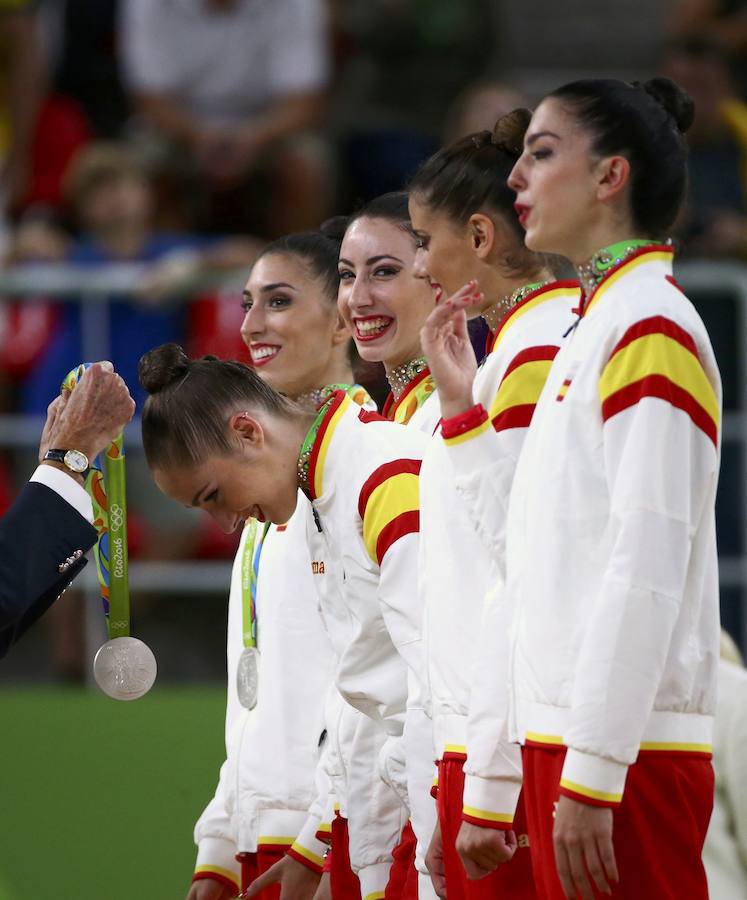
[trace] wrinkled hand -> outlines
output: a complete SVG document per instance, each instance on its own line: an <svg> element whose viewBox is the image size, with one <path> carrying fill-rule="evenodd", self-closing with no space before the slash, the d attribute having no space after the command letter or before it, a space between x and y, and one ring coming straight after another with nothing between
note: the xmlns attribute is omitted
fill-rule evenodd
<svg viewBox="0 0 747 900"><path fill-rule="evenodd" d="M324 872L321 877L316 893L314 895L313 900L332 900L331 877L329 872Z"/></svg>
<svg viewBox="0 0 747 900"><path fill-rule="evenodd" d="M611 809L585 804L562 795L559 800L553 830L553 837L557 870L566 897L572 900L579 896L584 900L593 900L594 894L587 875L588 870L598 890L606 894L611 894L610 882L617 883L619 879L612 840L613 814Z"/></svg>
<svg viewBox="0 0 747 900"><path fill-rule="evenodd" d="M457 838L456 847L469 879L475 880L485 877L512 858L517 848L517 839L514 831L477 826L463 821Z"/></svg>
<svg viewBox="0 0 747 900"><path fill-rule="evenodd" d="M477 368L477 363L468 333L466 309L483 301L475 280L471 281L450 298L439 303L429 315L421 332L421 345L437 385L443 417L450 418L468 410L474 405L472 387Z"/></svg>
<svg viewBox="0 0 747 900"><path fill-rule="evenodd" d="M70 396L70 392L64 389L61 394L50 403L47 409L47 418L43 430L40 442L38 459L41 464L47 452L52 446L51 439L58 422L60 414L64 408Z"/></svg>
<svg viewBox="0 0 747 900"><path fill-rule="evenodd" d="M437 823L434 830L425 858L425 863L427 868L435 891L439 898L447 898L442 836L439 822Z"/></svg>
<svg viewBox="0 0 747 900"><path fill-rule="evenodd" d="M135 404L122 378L114 372L112 364L106 361L93 364L83 375L67 401L58 411L56 422L48 438L56 448L81 450L91 460L117 437L127 423L131 420L135 410Z"/></svg>
<svg viewBox="0 0 747 900"><path fill-rule="evenodd" d="M274 884L281 884L280 900L312 900L320 882L321 876L287 855L268 870L252 882L250 886L241 896L247 900L257 896L267 887Z"/></svg>
<svg viewBox="0 0 747 900"><path fill-rule="evenodd" d="M210 878L202 878L193 882L187 895L186 900L233 900L237 897L237 893L235 889L228 888L223 882Z"/></svg>

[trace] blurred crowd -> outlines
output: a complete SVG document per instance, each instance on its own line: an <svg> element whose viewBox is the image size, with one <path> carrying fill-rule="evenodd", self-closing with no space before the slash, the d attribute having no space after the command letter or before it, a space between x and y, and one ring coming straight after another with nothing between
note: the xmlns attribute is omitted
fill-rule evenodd
<svg viewBox="0 0 747 900"><path fill-rule="evenodd" d="M331 215L348 211L379 193L403 187L420 162L442 143L491 126L502 112L534 102L511 68L503 17L510 0L173 0L0 0L0 249L4 268L64 262L82 270L113 263L142 263L143 275L134 294L113 292L106 305L109 357L136 394L138 358L147 348L173 339L193 353L248 359L239 335L241 277L230 290L194 289L200 276L248 270L262 243L283 233L314 228ZM641 81L657 70L677 80L693 95L698 113L691 133L691 198L677 235L685 255L747 260L747 2L736 0L671 0L663 33L645 36L652 49L651 70L637 73ZM77 298L9 297L6 290L0 303L0 413L42 414L66 372L83 358L85 325ZM237 541L215 532L208 522L162 509L136 463L131 469L131 551L136 558L231 558ZM23 454L13 454L0 442L0 514L29 467ZM589 21L582 30L606 41L610 30L600 3L572 3Z"/></svg>

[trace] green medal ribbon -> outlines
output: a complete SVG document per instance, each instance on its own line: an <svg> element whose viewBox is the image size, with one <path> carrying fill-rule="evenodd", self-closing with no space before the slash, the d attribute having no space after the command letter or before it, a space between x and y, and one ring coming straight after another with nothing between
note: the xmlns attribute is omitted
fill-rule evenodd
<svg viewBox="0 0 747 900"><path fill-rule="evenodd" d="M256 607L257 585L260 558L263 545L271 523L266 523L258 542L259 522L255 519L251 519L244 525L247 533L243 549L241 574L242 596L242 630L243 644L245 648L257 647L257 622Z"/></svg>
<svg viewBox="0 0 747 900"><path fill-rule="evenodd" d="M99 534L94 549L94 555L106 619L109 639L130 636L130 610L128 572L127 513L125 470L125 457L122 433L93 462L85 480L85 489L91 498L94 512L94 526ZM83 363L71 371L66 377L62 385L64 389L73 390L90 364Z"/></svg>
<svg viewBox="0 0 747 900"><path fill-rule="evenodd" d="M245 523L246 537L243 550L241 568L242 604L242 628L243 644L245 648L257 647L257 620L256 607L257 585L260 558L265 539L271 524L267 522L257 543L258 523L254 518ZM372 401L364 387L358 385L332 384L310 394L309 398L321 405L314 423L304 439L298 463L301 483L305 483L305 478L308 473L308 463L315 439L327 411L327 404L334 393L341 389L363 408Z"/></svg>

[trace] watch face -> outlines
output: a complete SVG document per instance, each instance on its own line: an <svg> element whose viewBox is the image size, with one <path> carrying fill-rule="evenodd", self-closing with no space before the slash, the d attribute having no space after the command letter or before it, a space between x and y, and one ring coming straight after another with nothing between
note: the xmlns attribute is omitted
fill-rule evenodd
<svg viewBox="0 0 747 900"><path fill-rule="evenodd" d="M79 473L85 472L89 465L89 462L85 454L80 451L74 450L69 450L65 452L64 461L65 466L74 472Z"/></svg>

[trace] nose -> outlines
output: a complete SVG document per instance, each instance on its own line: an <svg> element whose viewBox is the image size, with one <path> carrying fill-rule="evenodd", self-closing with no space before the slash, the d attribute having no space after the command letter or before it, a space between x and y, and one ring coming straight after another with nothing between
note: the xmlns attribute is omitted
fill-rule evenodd
<svg viewBox="0 0 747 900"><path fill-rule="evenodd" d="M507 181L508 187L518 193L525 188L527 183L524 166L524 161L525 157L523 153L515 164L511 172Z"/></svg>
<svg viewBox="0 0 747 900"><path fill-rule="evenodd" d="M366 280L362 276L356 276L352 281L347 281L347 294L346 303L351 310L359 309L372 305L372 301Z"/></svg>
<svg viewBox="0 0 747 900"><path fill-rule="evenodd" d="M210 510L210 514L223 533L228 534L232 534L236 529L239 519L235 514L227 510L221 509Z"/></svg>
<svg viewBox="0 0 747 900"><path fill-rule="evenodd" d="M247 309L241 326L240 331L244 343L248 345L254 336L261 335L265 327L265 317L261 304L255 303Z"/></svg>
<svg viewBox="0 0 747 900"><path fill-rule="evenodd" d="M427 251L425 247L420 246L416 250L413 265L413 273L416 278L421 278L425 279L429 277L429 275L426 264L427 256Z"/></svg>

